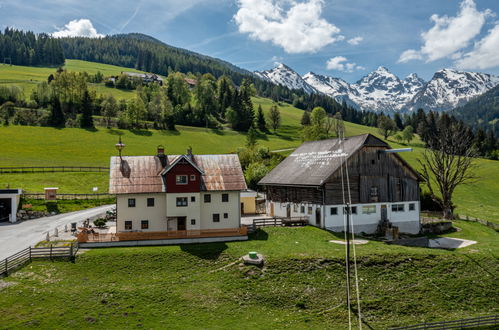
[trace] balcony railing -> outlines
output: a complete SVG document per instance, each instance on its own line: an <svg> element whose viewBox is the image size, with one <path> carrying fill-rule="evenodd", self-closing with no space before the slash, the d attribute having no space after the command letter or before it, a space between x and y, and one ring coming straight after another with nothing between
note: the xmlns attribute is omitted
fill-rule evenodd
<svg viewBox="0 0 499 330"><path fill-rule="evenodd" d="M125 241L148 240L178 239L181 238L194 238L217 237L244 236L247 235L247 226L242 226L244 227L229 229L215 229L195 230L173 231L138 232L130 232L108 233L103 234L99 233L91 233L85 230L79 231L77 238L78 242L82 243L91 242L106 242Z"/></svg>

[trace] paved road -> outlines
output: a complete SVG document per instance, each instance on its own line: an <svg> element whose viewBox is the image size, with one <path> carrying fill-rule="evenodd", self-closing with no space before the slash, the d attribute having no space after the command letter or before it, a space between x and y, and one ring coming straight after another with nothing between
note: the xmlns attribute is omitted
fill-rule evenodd
<svg viewBox="0 0 499 330"><path fill-rule="evenodd" d="M61 214L54 216L18 222L13 224L9 223L0 223L0 260L1 260L19 251L35 244L45 239L47 230L53 234L56 227L62 228L67 224L69 228L71 222L77 222L103 214L115 207L115 205L107 205L98 207L69 213Z"/></svg>

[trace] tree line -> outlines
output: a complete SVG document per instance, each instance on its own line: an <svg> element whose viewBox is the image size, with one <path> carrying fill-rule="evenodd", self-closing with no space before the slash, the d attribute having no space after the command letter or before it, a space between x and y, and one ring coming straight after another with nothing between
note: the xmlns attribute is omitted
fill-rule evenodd
<svg viewBox="0 0 499 330"><path fill-rule="evenodd" d="M26 32L6 27L2 34L0 30L0 62L5 64L32 66L41 65L63 65L65 59L61 43L58 39L53 38L46 34L36 34L29 31Z"/></svg>

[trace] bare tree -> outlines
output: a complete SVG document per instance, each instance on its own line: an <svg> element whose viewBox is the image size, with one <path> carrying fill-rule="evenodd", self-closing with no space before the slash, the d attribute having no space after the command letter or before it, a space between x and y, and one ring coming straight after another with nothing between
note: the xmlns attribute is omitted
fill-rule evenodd
<svg viewBox="0 0 499 330"><path fill-rule="evenodd" d="M422 159L417 159L421 166L420 174L424 180L434 201L442 207L444 219L454 219L453 211L454 207L452 200L453 194L457 186L475 181L477 178L475 174L476 165L473 158L476 156L476 151L473 145L473 136L467 132L465 127L459 123L452 123L446 127L442 127L435 132L430 133L432 138L429 140L428 147L422 155ZM437 189L440 195L441 199L438 198Z"/></svg>
<svg viewBox="0 0 499 330"><path fill-rule="evenodd" d="M337 112L334 116L334 127L333 129L337 137L344 137L345 135L345 127L344 122L342 118L342 116L340 112Z"/></svg>

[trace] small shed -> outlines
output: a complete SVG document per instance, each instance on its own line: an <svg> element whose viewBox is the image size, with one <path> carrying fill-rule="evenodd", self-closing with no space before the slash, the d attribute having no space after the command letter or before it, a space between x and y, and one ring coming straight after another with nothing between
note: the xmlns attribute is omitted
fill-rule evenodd
<svg viewBox="0 0 499 330"><path fill-rule="evenodd" d="M241 204L241 214L255 214L257 213L256 200L258 195L257 192L249 189L245 191L242 191L240 196Z"/></svg>
<svg viewBox="0 0 499 330"><path fill-rule="evenodd" d="M17 208L19 204L22 191L21 189L0 189L0 222L9 222L13 223L17 221Z"/></svg>
<svg viewBox="0 0 499 330"><path fill-rule="evenodd" d="M57 198L57 190L60 188L54 187L50 187L48 188L44 188L45 192L45 200L56 200Z"/></svg>

